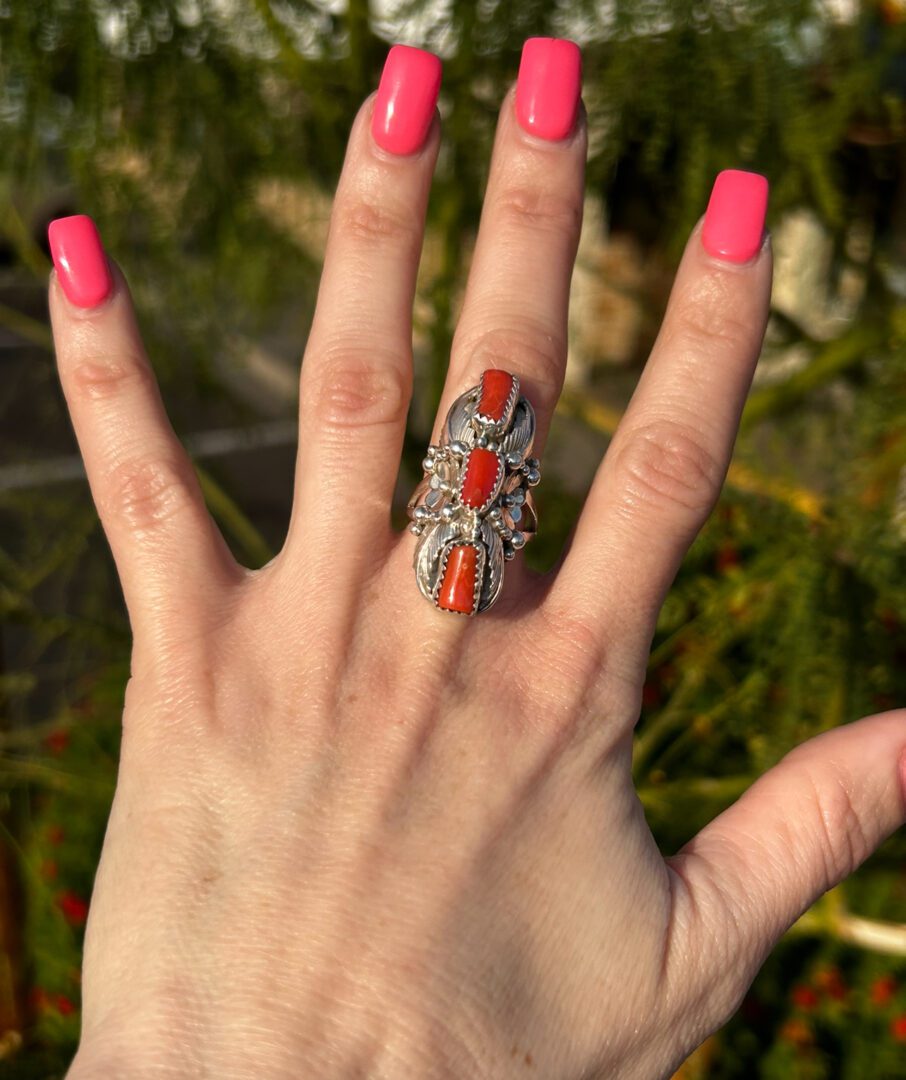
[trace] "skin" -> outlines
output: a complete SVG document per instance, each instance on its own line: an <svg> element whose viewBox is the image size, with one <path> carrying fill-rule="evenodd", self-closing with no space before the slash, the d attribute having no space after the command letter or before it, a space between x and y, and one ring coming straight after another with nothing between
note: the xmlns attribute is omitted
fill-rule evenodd
<svg viewBox="0 0 906 1080"><path fill-rule="evenodd" d="M496 608L474 620L442 614L423 601L411 577L412 536L393 533L389 513L412 383L411 309L424 212L440 135L437 122L419 154L393 158L372 141L369 100L356 121L335 202L319 301L301 373L299 461L291 526L281 555L254 574L236 565L206 512L190 463L167 423L120 273L104 304L82 312L51 282L51 308L61 379L135 630L119 781L91 907L85 946L83 1040L68 1077L371 1078L646 1078L666 1076L732 1013L776 939L816 897L851 872L902 820L906 712L885 713L827 733L795 750L680 852L666 861L656 847L630 782L631 741L656 614L685 551L717 499L766 323L771 279L770 244L744 266L712 259L692 232L661 333L618 434L602 462L570 548L554 574L534 578L516 560ZM564 374L568 283L580 228L586 139L583 121L564 143L541 143L517 126L511 96L504 102L477 247L439 414L489 366L516 371L537 410L542 445ZM350 530L345 490L352 474L362 497Z"/></svg>

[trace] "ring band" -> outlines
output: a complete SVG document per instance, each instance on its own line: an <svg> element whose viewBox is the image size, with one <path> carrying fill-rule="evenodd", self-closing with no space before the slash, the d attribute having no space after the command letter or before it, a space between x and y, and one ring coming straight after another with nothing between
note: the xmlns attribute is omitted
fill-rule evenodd
<svg viewBox="0 0 906 1080"><path fill-rule="evenodd" d="M531 489L541 481L539 460L529 457L536 429L533 406L520 394L518 377L502 370L488 369L482 374L480 383L459 396L449 409L440 446L430 446L423 462L424 476L409 502L410 530L420 538L413 558L418 589L440 610L471 616L490 607L500 594L504 566L536 531L537 518Z"/></svg>

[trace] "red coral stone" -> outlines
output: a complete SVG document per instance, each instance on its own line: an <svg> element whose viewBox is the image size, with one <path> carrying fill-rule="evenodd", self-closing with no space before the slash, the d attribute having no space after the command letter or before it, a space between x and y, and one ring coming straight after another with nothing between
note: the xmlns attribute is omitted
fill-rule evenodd
<svg viewBox="0 0 906 1080"><path fill-rule="evenodd" d="M475 606L475 595L478 551L473 545L455 545L451 550L447 559L443 579L437 598L438 606L445 610L467 614L471 614Z"/></svg>
<svg viewBox="0 0 906 1080"><path fill-rule="evenodd" d="M514 383L513 377L508 372L497 369L488 369L483 374L481 380L481 394L478 407L479 414L496 421L503 419L507 403L510 397Z"/></svg>
<svg viewBox="0 0 906 1080"><path fill-rule="evenodd" d="M478 447L470 451L465 475L461 489L461 499L464 505L477 509L483 506L493 494L500 468L500 461L498 455L492 451Z"/></svg>

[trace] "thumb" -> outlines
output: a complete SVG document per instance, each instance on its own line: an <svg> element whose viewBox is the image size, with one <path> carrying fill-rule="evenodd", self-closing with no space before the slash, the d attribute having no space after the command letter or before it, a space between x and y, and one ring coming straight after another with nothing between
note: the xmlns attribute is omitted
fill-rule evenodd
<svg viewBox="0 0 906 1080"><path fill-rule="evenodd" d="M687 995L689 971L698 972L700 1011L716 1026L731 1014L777 939L817 898L855 870L906 818L906 709L871 717L824 733L796 748L761 778L742 797L707 826L667 864L672 872L674 902L673 947L676 977L685 981Z"/></svg>

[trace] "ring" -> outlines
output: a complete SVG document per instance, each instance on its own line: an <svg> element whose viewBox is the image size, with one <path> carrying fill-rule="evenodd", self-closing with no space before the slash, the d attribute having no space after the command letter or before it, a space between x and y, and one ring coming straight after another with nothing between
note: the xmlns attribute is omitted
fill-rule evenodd
<svg viewBox="0 0 906 1080"><path fill-rule="evenodd" d="M470 616L489 608L500 594L504 566L537 530L537 517L531 490L541 481L539 460L529 457L535 433L535 413L529 401L520 394L518 377L505 371L490 369L483 372L479 385L464 392L453 404L446 418L441 445L430 445L423 463L424 477L409 500L410 531L419 537L413 563L419 590L437 609Z"/></svg>

